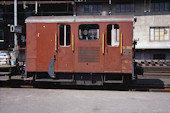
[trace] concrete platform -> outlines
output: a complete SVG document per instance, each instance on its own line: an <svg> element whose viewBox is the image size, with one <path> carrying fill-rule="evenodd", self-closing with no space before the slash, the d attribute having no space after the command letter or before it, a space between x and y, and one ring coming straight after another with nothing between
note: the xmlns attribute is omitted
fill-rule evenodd
<svg viewBox="0 0 170 113"><path fill-rule="evenodd" d="M169 113L170 111L170 93L163 93L143 92L139 92L121 91L117 91L109 90L111 91L103 90L89 90L59 89L29 89L19 88L21 89L15 88L0 88L0 113Z"/></svg>

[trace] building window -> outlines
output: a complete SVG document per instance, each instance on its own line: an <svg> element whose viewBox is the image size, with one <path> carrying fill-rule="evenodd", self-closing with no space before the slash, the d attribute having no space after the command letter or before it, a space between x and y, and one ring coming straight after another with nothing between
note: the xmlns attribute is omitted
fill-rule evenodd
<svg viewBox="0 0 170 113"><path fill-rule="evenodd" d="M110 46L119 46L119 25L115 24L111 25L113 24L109 24L108 26L107 24L107 44Z"/></svg>
<svg viewBox="0 0 170 113"><path fill-rule="evenodd" d="M0 42L4 42L4 33L3 29L0 29Z"/></svg>
<svg viewBox="0 0 170 113"><path fill-rule="evenodd" d="M123 2L125 1L120 2L122 1L116 3L116 12L133 12L134 10L134 2L132 1L125 2L127 1Z"/></svg>
<svg viewBox="0 0 170 113"><path fill-rule="evenodd" d="M160 41L169 40L169 27L150 27L150 40L153 41Z"/></svg>
<svg viewBox="0 0 170 113"><path fill-rule="evenodd" d="M3 8L0 8L0 20L3 20Z"/></svg>
<svg viewBox="0 0 170 113"><path fill-rule="evenodd" d="M60 25L60 45L65 46L69 46L70 44L70 25Z"/></svg>
<svg viewBox="0 0 170 113"><path fill-rule="evenodd" d="M81 24L79 27L79 39L82 40L98 40L99 38L99 25L97 24Z"/></svg>
<svg viewBox="0 0 170 113"><path fill-rule="evenodd" d="M168 0L151 0L151 6L150 7L151 11L170 11L170 1Z"/></svg>
<svg viewBox="0 0 170 113"><path fill-rule="evenodd" d="M96 4L98 5L94 4L87 4L89 5L84 5L84 12L87 13L94 13L92 14L100 13L102 10L102 5Z"/></svg>

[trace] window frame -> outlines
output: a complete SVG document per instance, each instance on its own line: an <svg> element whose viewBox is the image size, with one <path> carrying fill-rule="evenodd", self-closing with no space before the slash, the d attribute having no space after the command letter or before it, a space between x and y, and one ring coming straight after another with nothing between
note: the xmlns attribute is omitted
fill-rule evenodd
<svg viewBox="0 0 170 113"><path fill-rule="evenodd" d="M163 1L159 0L151 0L150 7L150 11L153 12L163 12L170 11L170 2L168 2L168 0ZM167 7L167 3L168 5L168 10ZM157 4L157 8L156 6ZM161 7L162 6L164 7ZM162 8L162 9L161 10L161 8Z"/></svg>
<svg viewBox="0 0 170 113"><path fill-rule="evenodd" d="M124 2L117 2L115 5L115 9L116 13L120 13L129 12L135 12L135 6L134 2L126 2L128 3ZM124 6L124 10L122 12L122 8L120 7ZM127 7L128 5L129 9Z"/></svg>
<svg viewBox="0 0 170 113"><path fill-rule="evenodd" d="M97 41L100 40L100 25L96 23L82 23L84 24L79 24L78 27L78 39L81 41ZM82 40L84 39L81 40L80 37L79 32L80 28L79 30L80 25L98 25L98 30L99 30L98 34L98 38L95 40Z"/></svg>
<svg viewBox="0 0 170 113"><path fill-rule="evenodd" d="M91 14L100 13L103 9L103 8L102 4L85 4L84 7L84 13L86 14L87 13ZM95 6L97 9L95 11Z"/></svg>
<svg viewBox="0 0 170 113"><path fill-rule="evenodd" d="M163 40L161 40L160 34L160 30L163 29L165 33L165 29L168 29L166 28L170 29L169 28L169 26L154 26L156 27L151 26L149 29L149 41L154 42L158 41L161 42L170 41L170 30L169 30L168 35L169 35L168 40L165 40L165 35L163 35ZM155 29L158 29L159 30L158 34L159 32L159 38L158 36L159 40L155 40ZM151 38L151 31L152 27L154 29L153 33L154 31L153 36L154 34L153 39L154 40L151 40L152 36Z"/></svg>
<svg viewBox="0 0 170 113"><path fill-rule="evenodd" d="M111 23L107 24L107 28L106 26L107 30L107 34L106 41L108 47L119 47L120 45L120 34L121 36L120 31L120 25L116 23ZM118 34L119 32L118 37L119 40L117 41L117 30L116 33L116 41L115 42L118 42L118 45L112 45L112 41L111 40L111 45L108 45L108 26L111 25L118 25L119 30ZM111 34L111 38L112 40L112 36ZM112 31L111 30L111 32L112 32Z"/></svg>
<svg viewBox="0 0 170 113"><path fill-rule="evenodd" d="M71 46L71 25L70 24L59 24L59 44L61 47L70 47ZM60 31L60 26L63 25L63 26L70 26L70 35L69 34L70 42L69 42L69 45L67 45L67 27L65 27L63 29L66 29L65 33L63 35L64 36L63 39L64 41L63 43L65 44L61 45L61 31ZM64 35L66 35L64 36ZM66 36L66 37L65 37Z"/></svg>

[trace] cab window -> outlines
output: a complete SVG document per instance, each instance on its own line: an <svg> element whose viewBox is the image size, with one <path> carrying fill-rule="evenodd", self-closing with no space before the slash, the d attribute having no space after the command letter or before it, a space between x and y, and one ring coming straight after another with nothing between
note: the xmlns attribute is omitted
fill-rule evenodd
<svg viewBox="0 0 170 113"><path fill-rule="evenodd" d="M82 40L88 40L86 41L91 40L98 40L99 38L99 25L97 24L82 24L80 25L79 26L79 39Z"/></svg>
<svg viewBox="0 0 170 113"><path fill-rule="evenodd" d="M60 45L65 46L69 46L70 44L70 25L60 25Z"/></svg>
<svg viewBox="0 0 170 113"><path fill-rule="evenodd" d="M112 46L119 46L119 25L115 24L110 24L108 25L107 26L107 45Z"/></svg>

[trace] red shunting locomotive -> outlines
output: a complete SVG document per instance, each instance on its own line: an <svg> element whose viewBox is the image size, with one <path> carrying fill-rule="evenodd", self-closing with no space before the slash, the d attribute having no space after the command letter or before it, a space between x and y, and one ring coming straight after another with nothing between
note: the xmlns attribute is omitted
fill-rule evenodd
<svg viewBox="0 0 170 113"><path fill-rule="evenodd" d="M26 52L26 60L27 64L26 69L27 77L33 76L35 81L50 81L62 83L63 82L67 82L71 84L82 85L101 85L105 83L122 83L128 80L132 80L136 78L134 62L133 54L134 54L132 46L133 36L133 28L134 16L43 16L39 17L30 17L26 19L26 35L27 39Z"/></svg>

